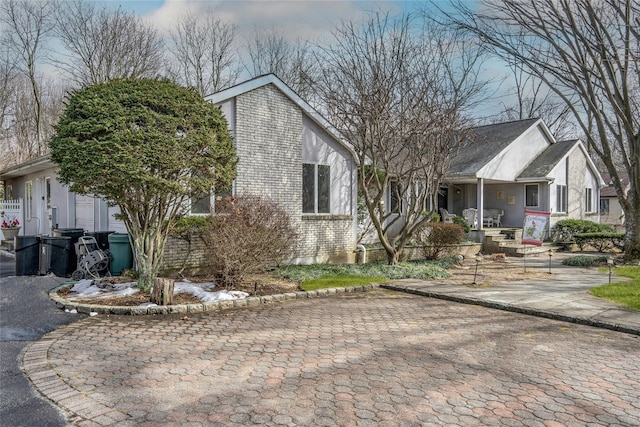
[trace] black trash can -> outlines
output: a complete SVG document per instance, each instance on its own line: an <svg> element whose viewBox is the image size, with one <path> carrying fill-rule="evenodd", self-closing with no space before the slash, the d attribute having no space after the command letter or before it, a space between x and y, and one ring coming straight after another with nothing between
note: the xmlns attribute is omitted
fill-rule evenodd
<svg viewBox="0 0 640 427"><path fill-rule="evenodd" d="M44 236L41 237L40 254L40 274L46 274L52 271L56 276L63 277L67 276L71 272L68 272L69 260L72 246L71 243L71 237L65 236Z"/></svg>
<svg viewBox="0 0 640 427"><path fill-rule="evenodd" d="M75 249L75 243L77 243L80 237L84 236L84 229L80 228L61 228L53 230L53 236L58 237L71 237L71 247L70 249L66 274L70 274L77 269L77 255Z"/></svg>
<svg viewBox="0 0 640 427"><path fill-rule="evenodd" d="M40 236L15 236L15 252L16 276L38 275L39 271L39 260Z"/></svg>
<svg viewBox="0 0 640 427"><path fill-rule="evenodd" d="M95 239L100 250L108 250L109 246L108 235L114 233L114 231L98 231L94 232L88 232L84 233L86 236L95 238Z"/></svg>

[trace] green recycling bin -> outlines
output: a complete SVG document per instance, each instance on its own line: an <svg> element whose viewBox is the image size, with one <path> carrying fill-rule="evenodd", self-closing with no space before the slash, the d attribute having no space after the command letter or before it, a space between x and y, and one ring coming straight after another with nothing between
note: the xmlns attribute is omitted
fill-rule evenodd
<svg viewBox="0 0 640 427"><path fill-rule="evenodd" d="M131 269L133 265L133 253L131 244L128 233L112 233L108 235L109 249L113 258L112 259L110 265L110 271L113 276L120 276L123 270Z"/></svg>

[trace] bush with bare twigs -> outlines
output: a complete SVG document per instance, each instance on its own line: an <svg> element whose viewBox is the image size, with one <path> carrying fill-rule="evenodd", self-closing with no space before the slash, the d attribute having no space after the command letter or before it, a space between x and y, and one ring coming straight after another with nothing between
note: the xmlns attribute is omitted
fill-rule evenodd
<svg viewBox="0 0 640 427"><path fill-rule="evenodd" d="M216 202L216 214L211 217L203 232L203 238L210 247L209 257L217 277L228 289L241 282L248 276L265 272L280 265L284 261L290 258L297 242L298 235L290 217L285 210L275 202L265 197L249 195L233 196Z"/></svg>

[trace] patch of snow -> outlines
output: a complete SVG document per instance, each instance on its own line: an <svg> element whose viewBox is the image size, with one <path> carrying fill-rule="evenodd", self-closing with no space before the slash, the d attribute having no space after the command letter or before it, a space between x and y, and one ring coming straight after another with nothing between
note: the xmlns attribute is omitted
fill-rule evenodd
<svg viewBox="0 0 640 427"><path fill-rule="evenodd" d="M135 282L131 282L118 284L101 283L90 279L84 279L75 283L70 290L74 294L69 294L65 297L70 301L86 299L104 299L108 298L129 296L139 292ZM192 294L201 301L206 302L210 301L242 299L246 298L250 295L245 292L224 290L214 291L216 285L212 282L196 283L186 280L174 283L174 295L181 294ZM140 305L145 307L154 306L156 304L149 303Z"/></svg>
<svg viewBox="0 0 640 427"><path fill-rule="evenodd" d="M201 301L206 302L210 301L242 299L247 298L250 294L239 291L226 291L228 290L213 291L216 285L212 282L196 283L188 281L183 281L174 283L174 295L182 293L192 294Z"/></svg>
<svg viewBox="0 0 640 427"><path fill-rule="evenodd" d="M72 300L91 299L95 299L130 296L139 292L135 282L131 282L118 284L97 284L94 280L88 279L83 279L74 284L70 291L75 292L75 295L67 295L67 299Z"/></svg>

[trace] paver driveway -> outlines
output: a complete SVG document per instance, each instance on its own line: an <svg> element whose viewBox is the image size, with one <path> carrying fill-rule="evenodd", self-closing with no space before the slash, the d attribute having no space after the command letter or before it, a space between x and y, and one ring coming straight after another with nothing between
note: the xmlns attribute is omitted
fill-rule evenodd
<svg viewBox="0 0 640 427"><path fill-rule="evenodd" d="M97 316L60 328L25 353L25 368L38 387L65 409L76 414L70 419L79 425L285 425L293 426L478 425L608 425L640 425L640 338L632 335L478 307L380 290L325 298L287 301L258 307L180 317L115 317Z"/></svg>

